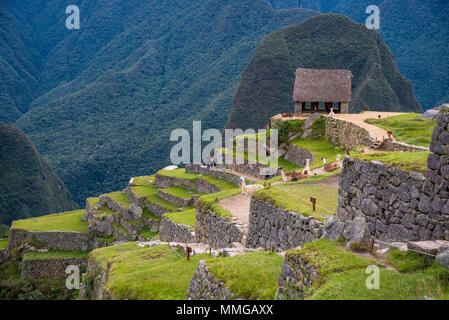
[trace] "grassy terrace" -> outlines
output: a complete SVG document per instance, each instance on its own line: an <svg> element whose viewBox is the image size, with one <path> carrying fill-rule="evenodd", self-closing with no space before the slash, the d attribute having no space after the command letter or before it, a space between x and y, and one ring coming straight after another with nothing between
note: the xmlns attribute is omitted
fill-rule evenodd
<svg viewBox="0 0 449 320"><path fill-rule="evenodd" d="M87 259L89 251L69 251L55 250L51 250L47 252L28 252L24 254L23 259L24 260L29 260L48 259L69 258L85 258Z"/></svg>
<svg viewBox="0 0 449 320"><path fill-rule="evenodd" d="M81 220L84 215L86 211L82 210L78 210L76 211L68 212L57 214L53 214L30 219L20 220L14 221L11 228L16 229L22 229L32 231L67 231L84 232L88 232L88 226L87 222Z"/></svg>
<svg viewBox="0 0 449 320"><path fill-rule="evenodd" d="M195 223L196 215L196 209L191 209L180 212L166 213L163 215L170 220L174 221L174 222L179 224L183 224L189 227L190 229L195 230L196 221Z"/></svg>
<svg viewBox="0 0 449 320"><path fill-rule="evenodd" d="M134 185L136 186L151 185L154 183L155 177L153 176L142 176L140 177L134 177L133 184Z"/></svg>
<svg viewBox="0 0 449 320"><path fill-rule="evenodd" d="M150 228L144 227L138 233L139 236L149 240L155 237L158 237L158 232L154 232L149 229Z"/></svg>
<svg viewBox="0 0 449 320"><path fill-rule="evenodd" d="M129 196L126 194L124 194L120 191L116 191L118 192L114 192L101 195L102 197L106 197L110 198L118 203L125 209L130 208L128 207L132 204L131 203L129 200Z"/></svg>
<svg viewBox="0 0 449 320"><path fill-rule="evenodd" d="M218 188L223 191L228 190L234 189L238 187L238 186L231 182L225 180L219 179L213 176L205 175L199 175L198 178L200 178L211 184L212 184Z"/></svg>
<svg viewBox="0 0 449 320"><path fill-rule="evenodd" d="M274 185L269 189L263 189L255 193L254 197L290 211L294 211L305 216L314 216L321 221L325 221L327 217L331 216L336 212L338 201L338 188L321 184L306 184L303 182L296 182L279 185ZM317 200L316 212L313 212L310 200L310 196L314 196Z"/></svg>
<svg viewBox="0 0 449 320"><path fill-rule="evenodd" d="M287 254L296 253L319 269L321 278L315 285L305 290L305 298L312 300L340 300L363 300L367 299L380 300L394 299L403 300L422 300L425 296L437 299L449 299L449 271L437 263L429 262L418 255L410 252L402 253L391 252L388 258L389 264L397 269L388 268L372 259L359 256L338 247L336 243L322 239L305 245L300 250L294 249ZM380 271L380 290L368 290L365 284L367 277L366 266L378 264Z"/></svg>
<svg viewBox="0 0 449 320"><path fill-rule="evenodd" d="M165 189L161 189L163 192L168 193L176 197L183 199L188 199L192 198L193 195L200 195L194 190L192 190L176 186L173 187Z"/></svg>
<svg viewBox="0 0 449 320"><path fill-rule="evenodd" d="M100 209L96 210L92 210L96 213L103 213L107 215L113 214L114 212L114 211L110 209L107 205L103 205ZM87 199L91 208L93 208L98 204L99 198L100 197L92 197Z"/></svg>
<svg viewBox="0 0 449 320"><path fill-rule="evenodd" d="M425 147L429 147L433 130L436 124L435 120L425 119L419 119L420 114L414 113L407 113L409 114L400 115L382 119L368 119L367 122L393 132L394 138L398 141L413 145Z"/></svg>
<svg viewBox="0 0 449 320"><path fill-rule="evenodd" d="M178 207L167 201L157 196L157 188L151 185L148 185L144 186L139 186L131 187L132 192L139 196L144 197L147 199L145 201L153 203L158 205L168 210L169 211L175 211L179 208Z"/></svg>
<svg viewBox="0 0 449 320"><path fill-rule="evenodd" d="M239 298L255 300L256 299L269 300L274 299L277 288L277 283L281 269L283 258L276 253L266 252L255 252L231 257L227 257L207 259L206 263L214 277L223 281L226 287Z"/></svg>
<svg viewBox="0 0 449 320"><path fill-rule="evenodd" d="M113 299L146 300L182 300L185 298L189 283L195 271L200 260L208 258L208 254L197 255L188 260L177 251L170 249L168 245L145 248L138 247L135 243L125 243L119 245L98 249L91 252L89 258L102 268L106 269L108 264L110 265L108 281L105 285L105 290L112 294Z"/></svg>
<svg viewBox="0 0 449 320"><path fill-rule="evenodd" d="M354 158L369 161L379 161L386 165L390 165L396 167L401 170L407 172L416 172L424 174L427 169L427 159L430 153L431 152L424 151L422 152L386 152L367 154L362 154L353 156Z"/></svg>
<svg viewBox="0 0 449 320"><path fill-rule="evenodd" d="M183 180L194 181L196 180L197 174L193 173L186 173L185 168L179 168L181 169L171 170L161 170L156 173L159 175L161 175L173 177L183 179Z"/></svg>
<svg viewBox="0 0 449 320"><path fill-rule="evenodd" d="M8 239L2 239L4 240L0 240L0 249L7 249L8 247Z"/></svg>
<svg viewBox="0 0 449 320"><path fill-rule="evenodd" d="M232 218L232 215L218 204L218 201L227 198L237 195L242 191L239 187L235 189L227 190L212 194L205 195L200 197L196 204L200 208L204 210L210 210L215 214L227 218Z"/></svg>

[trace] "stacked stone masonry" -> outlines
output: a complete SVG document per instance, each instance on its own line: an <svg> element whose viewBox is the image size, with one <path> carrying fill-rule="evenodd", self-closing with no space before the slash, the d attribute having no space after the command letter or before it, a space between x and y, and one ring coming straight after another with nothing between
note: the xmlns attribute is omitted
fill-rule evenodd
<svg viewBox="0 0 449 320"><path fill-rule="evenodd" d="M205 260L201 260L199 263L194 275L189 284L186 300L228 300L234 298L234 294L230 293L227 287L225 287L223 282L217 279L212 275L207 266Z"/></svg>
<svg viewBox="0 0 449 320"><path fill-rule="evenodd" d="M287 250L318 239L322 236L324 228L324 224L313 217L306 217L296 212L286 210L282 208L274 206L267 202L252 197L250 206L249 227L247 239L247 246L254 248L260 247L270 251L273 247L277 250Z"/></svg>
<svg viewBox="0 0 449 320"><path fill-rule="evenodd" d="M159 239L162 241L172 242L191 243L196 242L195 232L185 225L177 223L163 216L161 222L159 233Z"/></svg>
<svg viewBox="0 0 449 320"><path fill-rule="evenodd" d="M369 132L365 129L351 122L345 120L339 119L332 117L326 117L326 128L325 133L326 137L331 137L332 141L335 145L340 145L351 149L355 149L361 145L372 145L374 142L370 136Z"/></svg>
<svg viewBox="0 0 449 320"><path fill-rule="evenodd" d="M238 219L219 216L208 210L205 210L197 206L196 211L196 227L195 232L197 241L208 244L213 248L217 249L222 248L231 248L233 242L241 242L246 233L245 226L240 223Z"/></svg>
<svg viewBox="0 0 449 320"><path fill-rule="evenodd" d="M35 259L29 260L25 259L22 264L22 279L31 279L50 278L67 277L66 268L71 265L76 266L82 271L86 268L87 264L87 258L57 258L53 259Z"/></svg>

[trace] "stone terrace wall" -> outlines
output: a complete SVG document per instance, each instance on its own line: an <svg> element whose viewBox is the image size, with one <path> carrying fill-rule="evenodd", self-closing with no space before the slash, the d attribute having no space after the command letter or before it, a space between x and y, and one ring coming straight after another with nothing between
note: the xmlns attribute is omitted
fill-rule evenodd
<svg viewBox="0 0 449 320"><path fill-rule="evenodd" d="M229 220L223 217L216 215L208 210L204 210L197 206L196 213L196 228L195 232L197 241L208 244L213 248L218 249L232 247L232 242L241 242L245 233L246 233L243 225L236 219Z"/></svg>
<svg viewBox="0 0 449 320"><path fill-rule="evenodd" d="M85 233L64 231L51 231L47 232L41 231L30 231L19 229L15 229L11 228L10 231L8 246L10 250L21 246L25 241L34 239L42 243L46 248L56 250L76 251L79 250L86 251L94 248L94 241L91 241L89 233Z"/></svg>
<svg viewBox="0 0 449 320"><path fill-rule="evenodd" d="M72 265L76 265L81 269L85 269L87 265L87 258L57 258L55 259L42 259L24 260L22 264L22 279L31 279L50 278L65 277L67 276L66 271L67 266Z"/></svg>
<svg viewBox="0 0 449 320"><path fill-rule="evenodd" d="M252 197L251 201L249 221L249 229L247 239L247 246L252 248L261 247L271 251L272 247L278 250L285 250L296 247L308 242L318 239L322 236L324 228L324 224L313 217L306 217L292 211L288 211Z"/></svg>
<svg viewBox="0 0 449 320"><path fill-rule="evenodd" d="M332 142L336 145L341 145L353 149L361 145L371 145L373 142L367 130L351 122L345 120L339 119L332 117L326 117L326 137L332 137Z"/></svg>
<svg viewBox="0 0 449 320"><path fill-rule="evenodd" d="M339 192L338 219L344 222L353 220L361 217L365 218L371 235L379 239L387 241L418 241L436 239L444 239L449 240L449 184L439 179L438 187L419 173L406 173L394 167L383 165L379 163L346 158L343 164L343 168L339 183ZM433 168L437 165L432 162L435 157L430 156L429 161Z"/></svg>
<svg viewBox="0 0 449 320"><path fill-rule="evenodd" d="M278 280L278 289L276 293L276 298L284 300L295 300L302 299L304 289L312 286L320 277L319 271L316 267L305 261L298 254L286 252L281 268L281 273Z"/></svg>
<svg viewBox="0 0 449 320"><path fill-rule="evenodd" d="M388 139L385 139L380 149L387 151L410 151L414 152L425 151L429 151L429 148L411 145L404 143L392 141L388 141Z"/></svg>
<svg viewBox="0 0 449 320"><path fill-rule="evenodd" d="M228 181L232 183L236 184L236 186L241 186L241 184L240 177L234 174L217 170L218 169L211 169L207 166L205 166L197 164L194 164L186 166L186 172L202 174L203 175L208 175L213 176L219 179Z"/></svg>
<svg viewBox="0 0 449 320"><path fill-rule="evenodd" d="M161 222L159 230L159 238L161 241L174 242L189 243L196 242L195 236L195 232L185 225L176 223L173 221L163 216Z"/></svg>
<svg viewBox="0 0 449 320"><path fill-rule="evenodd" d="M285 159L302 167L306 165L306 160L310 158L310 165L312 165L314 161L314 157L312 153L306 149L293 145L288 145L287 147L286 145L287 151L284 156Z"/></svg>
<svg viewBox="0 0 449 320"><path fill-rule="evenodd" d="M224 300L233 299L234 296L235 295L229 292L228 288L224 287L223 282L215 278L210 272L206 264L206 260L201 260L199 263L194 275L189 284L186 300Z"/></svg>
<svg viewBox="0 0 449 320"><path fill-rule="evenodd" d="M204 193L208 194L220 192L221 191L218 187L213 184L212 184L201 178L201 176L198 176L196 182L196 191L200 193Z"/></svg>
<svg viewBox="0 0 449 320"><path fill-rule="evenodd" d="M0 263L1 263L7 260L9 256L10 252L8 249L0 249Z"/></svg>
<svg viewBox="0 0 449 320"><path fill-rule="evenodd" d="M169 188L175 186L183 187L189 189L195 189L195 182L193 181L185 180L180 178L174 177L158 174L156 174L155 179L155 186L159 187L160 188Z"/></svg>

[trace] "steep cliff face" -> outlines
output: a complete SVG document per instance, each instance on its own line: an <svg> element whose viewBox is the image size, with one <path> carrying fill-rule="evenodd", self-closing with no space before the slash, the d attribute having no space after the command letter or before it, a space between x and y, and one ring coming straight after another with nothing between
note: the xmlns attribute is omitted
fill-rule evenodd
<svg viewBox="0 0 449 320"><path fill-rule="evenodd" d="M386 111L410 111L421 112L421 105L415 100L411 83L398 71L392 54L377 33L341 15L329 14L311 18L301 23L270 34L257 49L249 64L243 72L241 81L234 99L231 113L226 128L262 128L271 116L280 112L293 112L292 95L296 68L339 69L351 70L354 76L352 80L352 101L350 105L350 112L360 112L365 104L373 110Z"/></svg>
<svg viewBox="0 0 449 320"><path fill-rule="evenodd" d="M56 174L54 174L47 164L38 153L29 138L24 135L22 131L6 124L0 123L0 212L0 224L4 224L8 225L14 220L70 210L75 208L68 190Z"/></svg>

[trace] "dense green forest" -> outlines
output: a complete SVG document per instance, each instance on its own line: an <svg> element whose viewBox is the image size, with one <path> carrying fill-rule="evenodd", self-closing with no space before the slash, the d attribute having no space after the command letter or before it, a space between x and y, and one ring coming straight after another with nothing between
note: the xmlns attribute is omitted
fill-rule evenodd
<svg viewBox="0 0 449 320"><path fill-rule="evenodd" d="M232 110L227 124L227 128L256 128L263 127L272 115L293 111L292 94L295 80L294 76L296 68L339 69L351 70L353 75L352 82L352 99L349 112L361 112L366 105L372 110L395 111L410 111L421 112L421 106L414 98L412 84L400 74L395 64L393 56L376 32L341 15L327 14L311 18L301 23L270 34L257 49L250 63L243 73L241 82L234 98Z"/></svg>
<svg viewBox="0 0 449 320"><path fill-rule="evenodd" d="M229 113L232 99L242 71L249 61L254 49L268 33L299 22L317 13L308 10L274 11L268 2L261 0L248 1L234 0L183 0L81 1L79 5L81 18L81 30L66 30L65 25L65 1L39 1L24 0L1 2L2 9L9 18L3 17L1 26L9 32L3 40L1 56L10 68L24 72L10 72L18 79L4 82L1 96L14 97L18 101L2 103L3 120L17 125L31 138L39 151L67 185L78 204L82 205L86 197L121 188L131 176L149 174L168 164L170 147L169 136L172 129L181 127L190 129L194 120L201 120L204 128L223 128ZM19 98L14 81L23 81L23 91L30 94Z"/></svg>
<svg viewBox="0 0 449 320"><path fill-rule="evenodd" d="M72 202L70 194L61 179L54 174L47 164L38 153L30 140L18 129L0 122L0 199L0 238L4 235L4 231L1 225L9 225L14 220L70 210L76 208L76 205Z"/></svg>
<svg viewBox="0 0 449 320"><path fill-rule="evenodd" d="M387 0L270 0L274 8L280 9L301 7L319 11L323 13L332 12L346 15L360 23L364 23L369 15L366 12L366 8L371 5L379 5L380 13L380 28L379 33L393 53L400 72L413 83L416 97L425 110L435 107L449 101L449 29L447 21L449 14L449 0L419 0L409 1Z"/></svg>

